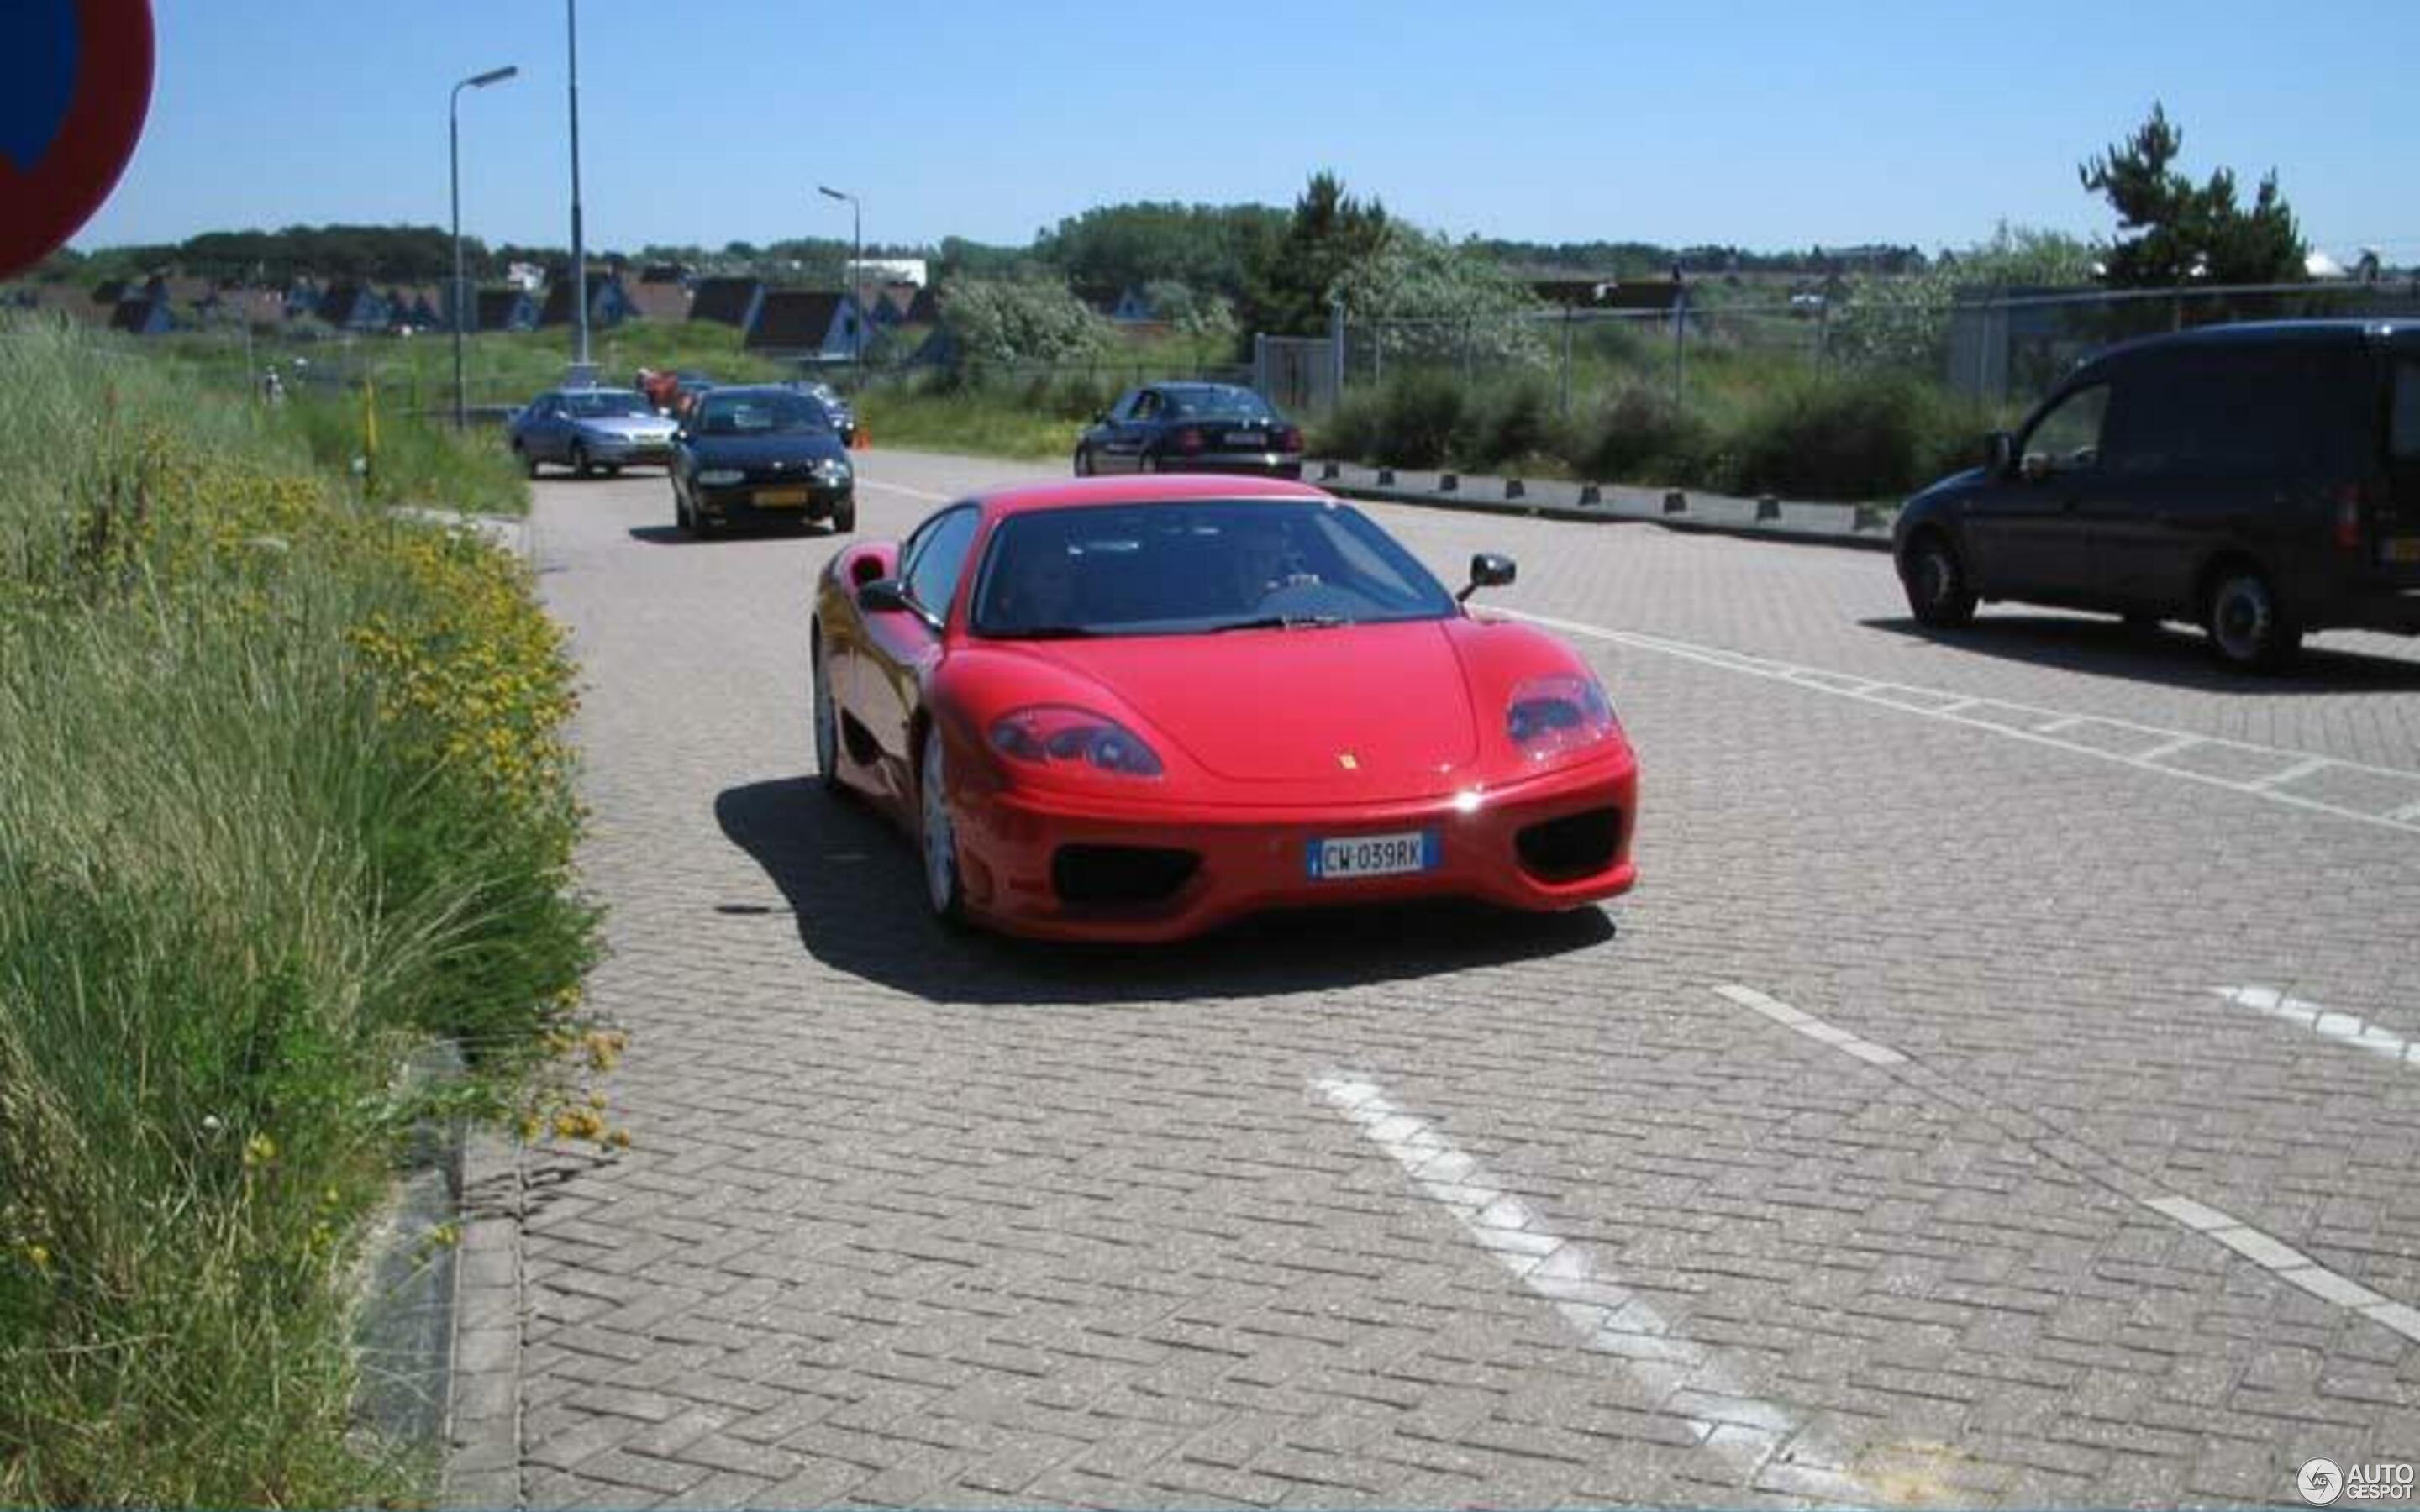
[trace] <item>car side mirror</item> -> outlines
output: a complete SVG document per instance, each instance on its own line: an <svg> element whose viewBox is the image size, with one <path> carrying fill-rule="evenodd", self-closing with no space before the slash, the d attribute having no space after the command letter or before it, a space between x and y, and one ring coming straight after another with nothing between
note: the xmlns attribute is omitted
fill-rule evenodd
<svg viewBox="0 0 2420 1512"><path fill-rule="evenodd" d="M2014 438L2008 431L1993 431L1985 437L1985 467L1993 477L2007 477L2012 471L2016 461Z"/></svg>
<svg viewBox="0 0 2420 1512"><path fill-rule="evenodd" d="M902 581L895 578L881 578L863 583L859 590L859 603L861 609L870 613L915 612L915 607L908 598Z"/></svg>
<svg viewBox="0 0 2420 1512"><path fill-rule="evenodd" d="M1095 413L1092 418L1092 423L1095 424L1105 424L1109 423L1109 417L1106 411Z"/></svg>
<svg viewBox="0 0 2420 1512"><path fill-rule="evenodd" d="M1510 585L1515 581L1517 571L1515 561L1508 556L1495 553L1482 552L1474 554L1470 563L1470 582L1457 595L1457 602L1466 601L1471 594L1480 589Z"/></svg>

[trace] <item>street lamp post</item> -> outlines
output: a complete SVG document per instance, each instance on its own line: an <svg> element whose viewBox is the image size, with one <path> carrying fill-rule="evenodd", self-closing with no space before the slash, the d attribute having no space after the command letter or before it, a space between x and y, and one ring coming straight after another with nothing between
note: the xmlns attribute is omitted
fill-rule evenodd
<svg viewBox="0 0 2420 1512"><path fill-rule="evenodd" d="M849 204L852 211L852 257L848 275L844 281L851 310L853 322L852 359L856 380L861 388L863 381L862 359L865 316L858 292L862 281L861 229L861 207L857 195L819 184L818 191L824 196Z"/></svg>
<svg viewBox="0 0 2420 1512"><path fill-rule="evenodd" d="M580 183L579 118L579 92L577 57L576 0L566 0L569 82L569 106L571 169L571 208L573 301L576 309L577 363L585 370L590 361L589 330L582 220Z"/></svg>
<svg viewBox="0 0 2420 1512"><path fill-rule="evenodd" d="M517 66L507 66L463 80L453 86L449 99L449 170L453 244L454 285L452 310L455 421L458 432L466 427L464 359L465 281L459 211L458 100L464 88L483 88L517 76Z"/></svg>

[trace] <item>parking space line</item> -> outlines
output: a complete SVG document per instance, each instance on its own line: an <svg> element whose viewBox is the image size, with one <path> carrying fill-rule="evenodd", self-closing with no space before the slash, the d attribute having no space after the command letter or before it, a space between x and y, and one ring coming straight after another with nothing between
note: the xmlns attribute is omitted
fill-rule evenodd
<svg viewBox="0 0 2420 1512"><path fill-rule="evenodd" d="M2290 784L2304 778L2326 769L2335 764L2329 758L2310 757L2279 771L2248 780L2244 786L2251 789L2262 789ZM2413 817L2420 817L2420 803L2412 806Z"/></svg>
<svg viewBox="0 0 2420 1512"><path fill-rule="evenodd" d="M2302 1027L2328 1039L2410 1066L2420 1067L2420 1043L2383 1026L2364 1021L2354 1014L2329 1011L2316 1004L2304 1002L2273 988L2257 986L2215 987L2212 992L2229 1002Z"/></svg>
<svg viewBox="0 0 2420 1512"><path fill-rule="evenodd" d="M1870 682L1856 687L1838 687L1838 674L1675 640L1505 609L1506 615L1569 633L1761 676L1913 716L1926 717L2299 809L2404 833L2420 832L2420 801L2384 811L2358 809L2280 790L2286 779L2282 773L2248 781L2162 764L2149 758L2204 743L2271 757L2301 777L2319 770L2338 770L2383 778L2420 789L2420 773L2174 731L2103 717L2064 713L2000 700L1981 700L1994 707L2041 715L2045 722L2026 729L1961 712L1963 695L1936 689L1904 689L1950 702L1937 707L1876 696L1874 690L1898 686ZM2057 737L2060 733L2088 723L2128 731L2165 743L2146 753L2129 753Z"/></svg>
<svg viewBox="0 0 2420 1512"><path fill-rule="evenodd" d="M2205 1204L2173 1195L2144 1200L2144 1205L2191 1230L2223 1245L2312 1295L2352 1311L2405 1337L2420 1342L2420 1310L2395 1301L2316 1261L2271 1235Z"/></svg>
<svg viewBox="0 0 2420 1512"><path fill-rule="evenodd" d="M1749 987L1726 983L1713 989L1718 995L1768 1018L1796 1032L1870 1064L1894 1065L1908 1061L1906 1055L1831 1025L1791 1005Z"/></svg>
<svg viewBox="0 0 2420 1512"><path fill-rule="evenodd" d="M1554 1234L1528 1203L1502 1189L1487 1170L1438 1133L1433 1120L1403 1110L1373 1081L1331 1073L1312 1083L1322 1096L1399 1165L1423 1195L1451 1214L1477 1243L1536 1295L1556 1306L1590 1350L1615 1358L1668 1410L1689 1423L1701 1447L1725 1459L1747 1486L1767 1470L1776 1471L1787 1493L1870 1504L1873 1494L1846 1472L1846 1455L1816 1443L1791 1410L1753 1397L1714 1350L1682 1336L1653 1304L1606 1273L1588 1246Z"/></svg>

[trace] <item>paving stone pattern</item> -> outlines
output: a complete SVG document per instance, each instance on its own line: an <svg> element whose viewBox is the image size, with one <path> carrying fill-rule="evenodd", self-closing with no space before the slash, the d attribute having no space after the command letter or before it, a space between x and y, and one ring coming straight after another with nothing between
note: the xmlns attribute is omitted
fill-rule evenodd
<svg viewBox="0 0 2420 1512"><path fill-rule="evenodd" d="M1619 641L1576 641L1604 672L1644 763L1640 891L1616 908L1544 920L1423 911L1270 921L1198 946L1143 953L1049 949L946 934L924 922L910 846L809 780L804 611L830 537L682 541L659 476L540 485L533 549L586 670L587 882L613 910L594 1006L632 1036L609 1092L635 1145L609 1157L527 1151L519 1490L528 1505L1792 1505L1838 1496L1907 1504L2279 1504L2301 1463L2420 1455L2420 1343L2297 1286L2145 1204L2147 1193L2202 1201L2390 1300L2420 1304L2420 1072L2239 1006L2213 987L2267 987L2420 1040L2420 838ZM1504 606L1872 678L2420 773L2420 656L2394 640L2332 636L2301 677L2259 684L2211 671L2182 635L2141 637L2082 618L1988 611L1977 630L1930 638L1906 625L1885 556L1662 532L1373 508L1444 575L1483 548L1521 558ZM1320 1088L1368 1085L1494 1182L1521 1225L1643 1308L1581 1329L1571 1287L1541 1293ZM941 496L1032 469L880 452L864 463L863 534L901 534ZM1908 1059L1859 1059L1714 989L1744 986Z"/></svg>

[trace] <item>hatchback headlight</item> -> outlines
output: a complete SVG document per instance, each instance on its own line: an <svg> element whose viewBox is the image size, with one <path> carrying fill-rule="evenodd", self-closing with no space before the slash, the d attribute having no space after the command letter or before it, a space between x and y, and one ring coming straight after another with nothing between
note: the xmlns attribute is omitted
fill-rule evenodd
<svg viewBox="0 0 2420 1512"><path fill-rule="evenodd" d="M1049 768L1083 767L1131 778L1158 779L1165 769L1156 752L1139 736L1107 717L1071 705L1039 705L1019 709L996 720L989 731L992 748L1016 762Z"/></svg>
<svg viewBox="0 0 2420 1512"><path fill-rule="evenodd" d="M814 475L820 481L830 484L839 484L848 482L853 474L846 460L836 458L823 458L814 464Z"/></svg>
<svg viewBox="0 0 2420 1512"><path fill-rule="evenodd" d="M744 481L745 475L743 471L732 469L712 469L699 471L696 482L708 486L720 486L738 484Z"/></svg>
<svg viewBox="0 0 2420 1512"><path fill-rule="evenodd" d="M1621 728L1602 686L1592 676L1558 674L1528 679L1514 689L1507 712L1507 732L1513 744L1531 759L1538 760L1592 746L1616 735Z"/></svg>

